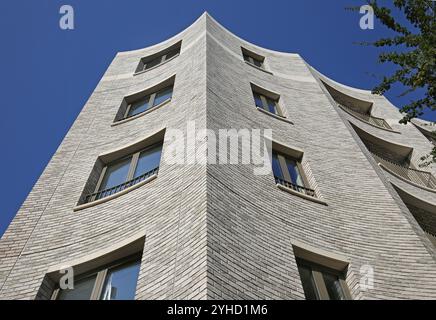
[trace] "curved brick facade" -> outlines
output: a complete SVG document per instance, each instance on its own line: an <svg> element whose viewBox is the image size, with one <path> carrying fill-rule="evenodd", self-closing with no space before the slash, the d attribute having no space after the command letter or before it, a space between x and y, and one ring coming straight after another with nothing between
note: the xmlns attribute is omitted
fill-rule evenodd
<svg viewBox="0 0 436 320"><path fill-rule="evenodd" d="M54 266L95 256L138 234L145 236L140 273L136 291L136 299L303 299L304 295L294 253L295 245L311 248L346 259L348 266L346 281L353 299L414 298L436 298L436 276L435 249L392 184L426 202L430 211L434 209L436 193L412 185L381 169L368 151L351 124L378 138L414 148L411 161L416 162L431 149L431 143L411 124L399 126L400 113L385 98L335 83L310 67L298 54L280 53L255 46L231 34L205 13L193 25L169 40L148 48L118 53L60 146L0 241L0 298L9 299L48 298L41 291L46 284L45 276ZM80 210L74 210L99 156L113 150L122 149L165 128L185 129L187 121L195 121L196 127L216 130L224 128L273 128L273 140L304 152L304 167L310 174L311 184L326 204L314 202L279 190L271 175L255 176L251 165L171 165L161 162L158 178L115 199ZM168 104L141 117L115 126L111 126L124 98L174 76L174 94ZM324 83L354 98L373 102L372 115L386 119L395 132L380 129L351 116L336 105ZM292 124L258 111L254 106L250 82L280 94L280 105ZM159 67L133 76L140 59L164 49L182 39L180 56ZM244 63L240 46L264 57L267 73ZM361 265L371 265L374 270L374 288L364 291L359 286ZM163 158L169 142L164 139ZM435 173L434 167L425 170Z"/></svg>

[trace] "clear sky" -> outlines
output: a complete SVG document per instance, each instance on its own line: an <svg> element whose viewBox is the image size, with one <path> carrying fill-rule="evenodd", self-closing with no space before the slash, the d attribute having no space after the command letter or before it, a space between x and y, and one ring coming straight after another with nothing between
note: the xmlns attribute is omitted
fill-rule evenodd
<svg viewBox="0 0 436 320"><path fill-rule="evenodd" d="M376 21L374 30L360 30L359 25L360 13L347 11L345 7L365 4L364 0L298 0L266 1L244 0L177 0L173 1L127 0L119 1L79 0L1 0L0 5L0 36L2 43L0 52L1 92L0 140L2 179L0 186L0 235L2 234L45 167L117 52L145 47L158 43L176 34L194 22L204 11L208 11L215 19L235 34L255 44L275 50L298 53L317 70L341 83L364 89L371 89L378 81L374 74L379 75L390 71L391 67L377 64L377 49L352 44L359 41L372 40L391 34ZM59 28L59 8L64 4L72 5L75 11L75 30L66 31ZM386 95L395 105L400 106L410 98L399 98L397 90ZM436 120L435 112L423 115L427 120Z"/></svg>

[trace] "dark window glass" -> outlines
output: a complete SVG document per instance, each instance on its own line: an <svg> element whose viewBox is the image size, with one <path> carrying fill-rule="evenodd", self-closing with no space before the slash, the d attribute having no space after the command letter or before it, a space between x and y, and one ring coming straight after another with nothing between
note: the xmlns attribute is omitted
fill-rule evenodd
<svg viewBox="0 0 436 320"><path fill-rule="evenodd" d="M323 272L323 278L331 301L332 300L345 300L345 297L339 280L338 276L329 273Z"/></svg>
<svg viewBox="0 0 436 320"><path fill-rule="evenodd" d="M255 66L262 68L263 66L263 65L262 61L258 60L254 58L253 57L253 62Z"/></svg>
<svg viewBox="0 0 436 320"><path fill-rule="evenodd" d="M284 178L282 172L278 158L277 154L274 152L273 151L272 158L272 168L274 176L282 179Z"/></svg>
<svg viewBox="0 0 436 320"><path fill-rule="evenodd" d="M105 175L101 184L99 190L104 190L121 184L125 182L127 178L128 173L131 161L131 156L118 162L108 166L106 170Z"/></svg>
<svg viewBox="0 0 436 320"><path fill-rule="evenodd" d="M168 60L177 55L178 54L179 54L180 49L178 48L176 49L175 49L171 51L169 51L166 55L166 60Z"/></svg>
<svg viewBox="0 0 436 320"><path fill-rule="evenodd" d="M255 65L256 66L260 68L263 68L263 61L259 59L253 57L244 53L243 52L243 57L245 61Z"/></svg>
<svg viewBox="0 0 436 320"><path fill-rule="evenodd" d="M151 149L146 150L140 153L134 175L134 178L138 177L158 167L159 167L160 160L162 147L158 146Z"/></svg>
<svg viewBox="0 0 436 320"><path fill-rule="evenodd" d="M74 282L74 289L66 289L64 290L60 289L57 298L59 300L89 300L91 296L95 281L97 275L95 274L91 276Z"/></svg>
<svg viewBox="0 0 436 320"><path fill-rule="evenodd" d="M259 94L258 94L254 92L253 94L254 96L255 101L255 105L260 108L264 108L263 105L262 100Z"/></svg>
<svg viewBox="0 0 436 320"><path fill-rule="evenodd" d="M133 262L127 263L114 268L108 270L103 287L100 299L103 300L133 300L135 297L136 286L139 272L140 268L140 260L138 260Z"/></svg>
<svg viewBox="0 0 436 320"><path fill-rule="evenodd" d="M162 61L162 56L158 56L160 57L157 57L150 61L146 62L145 63L145 69L149 69L160 64Z"/></svg>
<svg viewBox="0 0 436 320"><path fill-rule="evenodd" d="M308 266L303 265L299 265L298 268L302 284L306 299L309 300L319 300L319 298L311 270Z"/></svg>
<svg viewBox="0 0 436 320"><path fill-rule="evenodd" d="M172 96L172 90L173 90L172 86L159 91L156 95L155 98L154 102L154 106L158 105L163 102L171 98Z"/></svg>
<svg viewBox="0 0 436 320"><path fill-rule="evenodd" d="M290 175L292 181L291 182L300 186L303 186L303 182L299 171L298 168L296 161L292 160L293 159L286 158L286 162L288 171Z"/></svg>
<svg viewBox="0 0 436 320"><path fill-rule="evenodd" d="M277 114L276 103L274 100L267 98L268 107L268 111L272 113Z"/></svg>
<svg viewBox="0 0 436 320"><path fill-rule="evenodd" d="M149 104L149 96L146 97L131 104L129 111L127 116L130 117L145 111L150 107Z"/></svg>

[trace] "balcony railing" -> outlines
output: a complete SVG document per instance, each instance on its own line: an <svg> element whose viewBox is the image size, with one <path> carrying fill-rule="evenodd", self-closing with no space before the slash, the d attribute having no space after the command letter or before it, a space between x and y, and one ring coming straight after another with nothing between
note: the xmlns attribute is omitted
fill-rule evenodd
<svg viewBox="0 0 436 320"><path fill-rule="evenodd" d="M275 179L276 183L284 186L293 190L304 194L310 196L315 197L315 191L312 189L301 186L285 180L276 176L275 175Z"/></svg>
<svg viewBox="0 0 436 320"><path fill-rule="evenodd" d="M373 157L384 167L391 171L395 174L405 179L410 181L415 184L428 188L432 189L436 189L436 179L431 173L424 171L404 166L386 159L372 152Z"/></svg>
<svg viewBox="0 0 436 320"><path fill-rule="evenodd" d="M106 189L90 194L86 195L84 203L86 203L90 202L110 196L126 189L140 182L145 180L153 175L158 173L159 167L158 167L146 173L135 178L118 185L110 188Z"/></svg>
<svg viewBox="0 0 436 320"><path fill-rule="evenodd" d="M393 130L392 129L388 123L382 118L375 117L368 114L367 113L359 112L351 108L341 104L338 104L342 109L353 116L378 127L389 130Z"/></svg>

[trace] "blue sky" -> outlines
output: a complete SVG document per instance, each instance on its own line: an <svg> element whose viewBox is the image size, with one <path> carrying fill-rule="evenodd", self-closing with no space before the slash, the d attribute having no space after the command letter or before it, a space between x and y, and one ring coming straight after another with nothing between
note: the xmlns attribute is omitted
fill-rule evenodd
<svg viewBox="0 0 436 320"><path fill-rule="evenodd" d="M253 43L274 50L299 53L307 62L326 75L342 83L359 88L370 89L379 81L373 75L389 72L393 67L376 63L378 50L353 44L358 41L372 40L391 34L376 21L374 30L360 30L359 25L360 13L347 11L345 7L361 5L366 1L346 0L257 1L213 0L142 1L138 0L108 1L5 0L0 2L0 36L3 44L0 52L2 100L2 115L0 119L0 146L3 151L0 160L3 180L0 186L0 235L2 234L45 167L113 58L116 52L145 47L163 41L187 27L206 11L232 32ZM65 31L59 28L59 8L64 4L72 5L75 11L75 30ZM398 107L410 99L397 97L399 89L385 95ZM436 121L436 114L426 113L424 118Z"/></svg>

